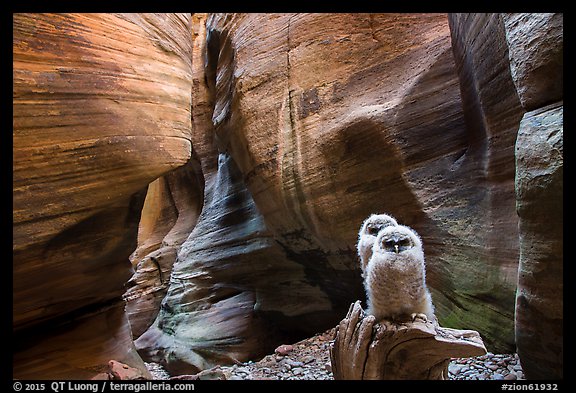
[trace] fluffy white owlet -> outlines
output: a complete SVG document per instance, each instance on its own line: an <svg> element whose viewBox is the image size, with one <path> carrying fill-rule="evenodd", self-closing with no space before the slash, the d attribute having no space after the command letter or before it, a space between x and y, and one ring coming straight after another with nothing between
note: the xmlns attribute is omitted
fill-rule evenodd
<svg viewBox="0 0 576 393"><path fill-rule="evenodd" d="M372 249L377 236L382 229L388 226L394 226L398 225L397 221L392 216L385 214L373 214L365 220L362 225L359 231L357 249L363 275L364 277L366 266L372 255Z"/></svg>
<svg viewBox="0 0 576 393"><path fill-rule="evenodd" d="M378 235L372 249L372 255L366 267L364 282L367 295L368 306L367 313L374 316L376 320L389 319L396 319L417 314L425 314L428 320L434 320L434 310L430 293L426 286L425 275L425 263L422 242L417 233L407 226L397 225L383 228Z"/></svg>

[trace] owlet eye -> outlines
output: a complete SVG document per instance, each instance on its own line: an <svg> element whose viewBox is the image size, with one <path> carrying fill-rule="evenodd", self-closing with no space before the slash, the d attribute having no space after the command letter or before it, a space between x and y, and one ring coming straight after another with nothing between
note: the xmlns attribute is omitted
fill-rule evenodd
<svg viewBox="0 0 576 393"><path fill-rule="evenodd" d="M371 235L376 236L379 232L381 228L381 226L377 225L379 226L373 225L369 225L367 228L367 233Z"/></svg>
<svg viewBox="0 0 576 393"><path fill-rule="evenodd" d="M384 243L384 249L389 250L393 250L395 244L396 246L397 242L393 240L386 240Z"/></svg>
<svg viewBox="0 0 576 393"><path fill-rule="evenodd" d="M399 243L399 244L403 249L407 249L412 247L411 241L408 239L402 239Z"/></svg>

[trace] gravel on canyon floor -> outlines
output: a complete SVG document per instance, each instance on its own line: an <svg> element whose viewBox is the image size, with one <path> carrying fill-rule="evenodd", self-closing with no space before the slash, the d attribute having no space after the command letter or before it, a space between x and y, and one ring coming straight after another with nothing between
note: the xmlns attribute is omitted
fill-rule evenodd
<svg viewBox="0 0 576 393"><path fill-rule="evenodd" d="M333 380L329 352L329 348L334 338L335 328L327 331L293 344L285 344L277 347L274 354L268 355L256 362L250 361L228 366L217 366L197 374L199 379L254 380ZM449 379L454 380L520 380L525 379L517 354L494 354L489 352L485 355L469 358L454 358L449 365ZM154 363L145 363L155 379L164 380L171 377L160 365Z"/></svg>

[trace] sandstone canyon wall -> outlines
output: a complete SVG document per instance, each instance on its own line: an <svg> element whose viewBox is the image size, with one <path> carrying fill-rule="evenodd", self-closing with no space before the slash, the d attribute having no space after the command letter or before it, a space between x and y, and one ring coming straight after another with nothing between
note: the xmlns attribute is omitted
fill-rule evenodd
<svg viewBox="0 0 576 393"><path fill-rule="evenodd" d="M132 270L128 257L137 246L136 237L147 186L154 179L186 163L190 157L191 56L190 15L40 14L13 14L13 323L16 346L14 356L14 378L55 379L90 378L104 369L111 358L147 371L134 348L121 297Z"/></svg>
<svg viewBox="0 0 576 393"><path fill-rule="evenodd" d="M515 333L519 356L528 379L559 379L563 377L563 146L563 14L503 14L510 51L512 76L525 112L520 124L516 144L516 189L520 236L520 252L515 320Z"/></svg>
<svg viewBox="0 0 576 393"><path fill-rule="evenodd" d="M491 80L492 62L483 69L482 100L502 100L503 106L481 113L472 69L459 50L472 44L459 36L445 14L422 15L314 14L242 15L210 15L195 36L205 61L193 63L195 102L202 103L193 122L193 144L202 164L206 185L203 209L197 224L178 252L169 286L155 322L135 342L144 357L163 363L172 373L193 372L217 363L248 359L268 349L280 337L309 335L337 324L353 300L365 298L355 252L356 235L362 220L372 212L387 212L418 231L424 240L429 281L440 320L446 325L479 330L493 351L514 351L514 306L518 258L518 234L514 187L514 143L522 111L509 70L504 28L498 16L490 16L488 38L497 33L483 48L496 65L497 80ZM478 58L487 54L465 48Z"/></svg>
<svg viewBox="0 0 576 393"><path fill-rule="evenodd" d="M545 70L558 70L558 17L547 16L538 21L523 14L289 14L83 15L14 15L14 327L18 343L33 336L35 345L22 345L15 354L15 377L62 377L89 378L112 358L143 368L133 348L129 330L140 356L163 364L172 374L191 373L217 364L248 360L270 352L276 345L332 328L344 317L351 302L365 297L355 249L358 228L370 213L387 212L422 235L427 264L427 279L441 324L478 330L491 352L514 352L516 343L527 376L537 377L562 367L551 354L561 343L561 296L555 283L561 281L562 213L562 84ZM537 45L525 45L534 25L540 26ZM555 211L549 227L539 226L545 211ZM127 282L125 315L120 297ZM536 319L542 320L539 330L530 329ZM554 225L554 243L546 240ZM91 346L74 345L82 339Z"/></svg>
<svg viewBox="0 0 576 393"><path fill-rule="evenodd" d="M450 19L456 58L461 64L463 100L469 102L472 108L467 113L474 113L473 122L492 134L507 127L518 131L514 142L508 140L503 144L500 136L497 143L509 149L515 148L515 182L516 208L519 219L519 264L515 314L515 341L524 372L529 379L555 379L563 377L563 101L563 14L522 14L450 14ZM503 249L494 249L500 256ZM506 80L501 79L505 68Z"/></svg>

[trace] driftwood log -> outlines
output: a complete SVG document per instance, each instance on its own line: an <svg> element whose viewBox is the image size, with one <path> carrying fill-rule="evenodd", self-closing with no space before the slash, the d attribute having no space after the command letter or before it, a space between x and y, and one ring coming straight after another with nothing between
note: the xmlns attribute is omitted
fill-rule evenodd
<svg viewBox="0 0 576 393"><path fill-rule="evenodd" d="M403 322L383 320L376 323L373 316L365 314L358 300L351 305L346 318L341 321L337 329L334 342L330 348L330 354L333 374L335 380L388 380L392 379L407 380L439 380L448 379L448 365L451 358L479 356L486 353L486 349L478 332L471 330L458 330L440 327L436 320L430 321L420 318Z"/></svg>

